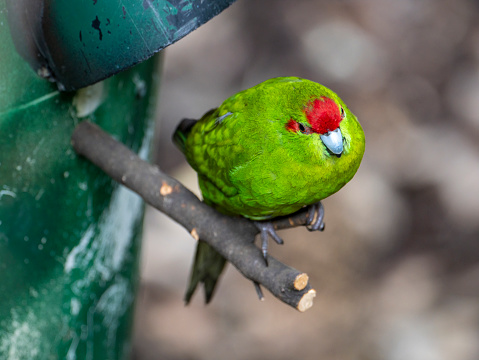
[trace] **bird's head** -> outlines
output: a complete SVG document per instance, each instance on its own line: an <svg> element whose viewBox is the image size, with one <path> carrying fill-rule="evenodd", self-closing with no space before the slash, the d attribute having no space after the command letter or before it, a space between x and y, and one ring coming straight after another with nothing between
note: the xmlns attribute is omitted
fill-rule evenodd
<svg viewBox="0 0 479 360"><path fill-rule="evenodd" d="M343 139L340 127L341 121L346 117L346 113L342 105L330 98L323 96L308 102L303 111L306 121L302 122L291 118L285 126L288 131L300 133L307 135L314 134L319 134L321 140L330 153L340 157L343 151Z"/></svg>

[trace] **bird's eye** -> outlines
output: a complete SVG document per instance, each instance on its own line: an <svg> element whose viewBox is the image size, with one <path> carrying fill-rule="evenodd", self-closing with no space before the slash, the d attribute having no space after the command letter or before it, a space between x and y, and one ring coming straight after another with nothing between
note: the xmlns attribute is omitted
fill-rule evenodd
<svg viewBox="0 0 479 360"><path fill-rule="evenodd" d="M299 131L304 134L310 134L311 132L311 128L301 123L298 123Z"/></svg>
<svg viewBox="0 0 479 360"><path fill-rule="evenodd" d="M346 116L345 112L342 106L340 106L341 112L341 119L344 119Z"/></svg>
<svg viewBox="0 0 479 360"><path fill-rule="evenodd" d="M291 132L297 133L298 131L302 133L303 134L310 134L313 132L311 128L312 127L310 127L299 122L294 120L295 119L290 119L288 123L286 125L286 130L290 131Z"/></svg>

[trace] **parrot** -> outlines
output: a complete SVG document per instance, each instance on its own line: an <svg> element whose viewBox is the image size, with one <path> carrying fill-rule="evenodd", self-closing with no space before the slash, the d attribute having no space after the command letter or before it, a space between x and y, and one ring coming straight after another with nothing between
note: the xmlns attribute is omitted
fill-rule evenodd
<svg viewBox="0 0 479 360"><path fill-rule="evenodd" d="M242 216L253 221L260 231L263 255L267 266L267 245L269 236L281 245L283 240L275 233L271 220L277 217L290 215L305 207L313 207L316 215L309 218L310 230L324 230L322 200L336 192L352 179L359 167L365 150L365 135L356 117L336 93L319 83L298 77L276 77L239 92L225 100L220 106L205 113L199 120L185 119L180 122L173 135L173 141L183 154L190 165L197 173L199 186L204 202L224 214L232 216ZM217 251L200 239L198 243L185 299L187 305L198 285L203 282L206 303L210 302L218 280L227 262Z"/></svg>

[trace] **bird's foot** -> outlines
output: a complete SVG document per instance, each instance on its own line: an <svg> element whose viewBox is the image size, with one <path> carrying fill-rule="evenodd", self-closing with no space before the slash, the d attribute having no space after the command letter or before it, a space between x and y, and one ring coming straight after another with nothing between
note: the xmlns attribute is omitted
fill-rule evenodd
<svg viewBox="0 0 479 360"><path fill-rule="evenodd" d="M261 247L266 267L268 264L268 242L270 236L277 244L282 245L284 242L277 234L272 223L267 221L254 221L255 225L260 232L261 243ZM323 231L325 227L324 220L324 208L321 202L308 206L308 218L306 226L309 231ZM258 281L253 281L258 296L261 301L265 299Z"/></svg>
<svg viewBox="0 0 479 360"><path fill-rule="evenodd" d="M260 232L261 243L261 247L266 266L268 266L268 238L271 237L276 243L281 245L285 242L278 236L271 222L255 221L254 223Z"/></svg>
<svg viewBox="0 0 479 360"><path fill-rule="evenodd" d="M310 231L318 231L316 230L323 231L325 227L325 225L323 220L324 218L324 208L320 201L317 203L309 206L308 221L306 225L307 229Z"/></svg>

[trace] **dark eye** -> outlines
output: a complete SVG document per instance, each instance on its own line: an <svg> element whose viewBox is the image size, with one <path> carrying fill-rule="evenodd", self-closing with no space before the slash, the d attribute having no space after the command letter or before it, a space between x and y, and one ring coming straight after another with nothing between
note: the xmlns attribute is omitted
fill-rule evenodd
<svg viewBox="0 0 479 360"><path fill-rule="evenodd" d="M304 134L310 134L311 132L311 128L302 124L303 123L298 123L299 129L300 132Z"/></svg>
<svg viewBox="0 0 479 360"><path fill-rule="evenodd" d="M340 106L341 112L341 119L344 119L346 115L344 110L342 106Z"/></svg>

